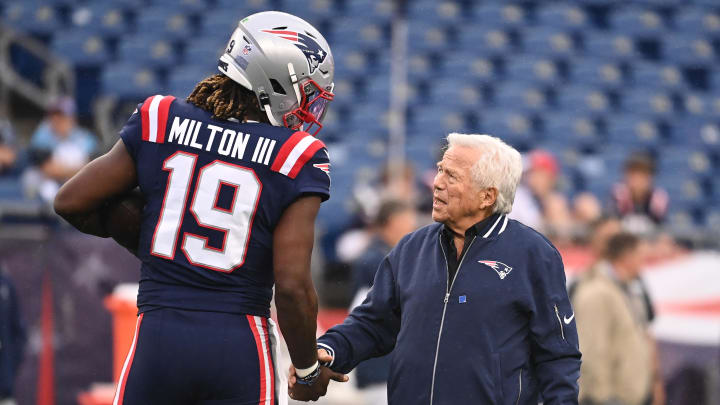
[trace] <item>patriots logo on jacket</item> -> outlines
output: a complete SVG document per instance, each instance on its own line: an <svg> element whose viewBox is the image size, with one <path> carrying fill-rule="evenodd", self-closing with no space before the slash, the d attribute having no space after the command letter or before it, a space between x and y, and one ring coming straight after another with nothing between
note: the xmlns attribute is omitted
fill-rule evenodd
<svg viewBox="0 0 720 405"><path fill-rule="evenodd" d="M493 269L497 273L501 280L505 278L512 270L513 268L504 263L498 261L480 260L478 262L487 266Z"/></svg>
<svg viewBox="0 0 720 405"><path fill-rule="evenodd" d="M325 61L327 54L315 40L311 35L291 31L283 30L263 30L263 32L279 35L282 38L296 42L295 46L297 47L302 51L306 58L310 69L310 75ZM321 69L322 74L327 72Z"/></svg>

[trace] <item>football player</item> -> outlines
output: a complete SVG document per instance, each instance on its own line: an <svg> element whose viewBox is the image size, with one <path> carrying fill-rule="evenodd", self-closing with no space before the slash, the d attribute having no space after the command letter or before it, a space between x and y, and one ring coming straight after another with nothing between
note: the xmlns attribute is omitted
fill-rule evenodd
<svg viewBox="0 0 720 405"><path fill-rule="evenodd" d="M133 222L130 215L113 219L113 203L138 186L146 202L138 218L140 233L132 247L142 262L136 333L121 373L113 405L170 404L273 404L287 400L283 390L276 364L277 339L269 312L274 284L277 312L298 381L304 384L296 394L303 399L317 399L316 380L347 380L345 376L319 366L316 347L317 298L309 272L315 220L321 202L329 198L329 156L324 144L315 137L333 94L333 58L326 40L314 27L298 17L278 12L263 12L241 19L217 65L220 73L200 81L186 100L156 94L140 104L120 133L120 139L109 152L88 164L62 187L55 200L55 211L81 231L102 237L128 238L108 231L119 221Z"/></svg>

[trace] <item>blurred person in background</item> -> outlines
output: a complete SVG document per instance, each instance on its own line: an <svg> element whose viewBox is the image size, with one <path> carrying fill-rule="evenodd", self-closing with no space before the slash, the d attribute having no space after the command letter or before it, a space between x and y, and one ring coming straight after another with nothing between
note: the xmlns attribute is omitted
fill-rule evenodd
<svg viewBox="0 0 720 405"><path fill-rule="evenodd" d="M590 238L594 223L602 218L603 212L602 205L597 197L593 194L589 192L581 192L573 199L572 206L573 232L575 237L579 238L582 241L586 241Z"/></svg>
<svg viewBox="0 0 720 405"><path fill-rule="evenodd" d="M588 405L660 405L664 403L664 387L660 379L655 343L649 332L649 325L654 317L654 310L646 289L640 280L640 272L645 260L645 245L638 237L626 232L619 232L608 239L604 254L604 259L596 263L578 284L572 297L583 356L580 383L580 403ZM611 219L596 227L596 242L600 247L602 235L617 229Z"/></svg>
<svg viewBox="0 0 720 405"><path fill-rule="evenodd" d="M23 180L26 193L31 197L38 195L45 201L52 201L60 185L77 173L93 156L97 150L97 140L93 134L77 125L75 101L71 97L63 96L52 102L47 112L46 118L38 127L33 134L29 147L31 159L36 166L27 170Z"/></svg>
<svg viewBox="0 0 720 405"><path fill-rule="evenodd" d="M554 241L561 242L567 241L572 231L572 218L567 199L563 194L557 191L559 168L556 158L549 151L539 150L533 150L526 157L528 167L524 175L523 184L519 187L516 198L516 204L510 217L524 223L549 237Z"/></svg>
<svg viewBox="0 0 720 405"><path fill-rule="evenodd" d="M7 174L12 170L15 165L17 158L17 148L16 148L14 132L10 121L4 118L0 118L0 176Z"/></svg>
<svg viewBox="0 0 720 405"><path fill-rule="evenodd" d="M656 165L652 156L644 152L636 152L629 156L624 165L624 178L622 182L615 185L612 190L610 211L622 219L625 229L637 234L648 234L653 232L657 226L663 222L668 212L669 198L666 191L654 185L654 181Z"/></svg>
<svg viewBox="0 0 720 405"><path fill-rule="evenodd" d="M351 309L361 304L372 286L376 271L384 258L403 236L415 230L417 222L417 215L414 206L406 201L396 200L385 200L380 206L374 225L373 237L369 245L357 260L352 264L352 272L354 284L355 296ZM387 382L392 354L371 359L361 363L355 368L356 382L362 394L364 403L368 405L378 405L387 404Z"/></svg>
<svg viewBox="0 0 720 405"><path fill-rule="evenodd" d="M18 299L15 287L8 275L0 267L0 405L14 405L14 385L23 357L26 340L26 333L24 324L21 317Z"/></svg>

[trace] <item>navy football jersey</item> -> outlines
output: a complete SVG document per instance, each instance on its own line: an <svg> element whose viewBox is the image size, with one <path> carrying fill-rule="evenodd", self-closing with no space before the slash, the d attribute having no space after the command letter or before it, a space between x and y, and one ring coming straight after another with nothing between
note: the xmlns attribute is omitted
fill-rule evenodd
<svg viewBox="0 0 720 405"><path fill-rule="evenodd" d="M120 135L129 153L135 161L139 186L146 199L142 222L138 255L142 262L138 306L141 312L160 307L239 313L268 317L273 285L273 231L284 210L303 194L318 194L325 200L329 197L329 156L324 144L308 133L262 123L246 123L213 119L210 113L182 100L160 95L148 98L130 118Z"/></svg>

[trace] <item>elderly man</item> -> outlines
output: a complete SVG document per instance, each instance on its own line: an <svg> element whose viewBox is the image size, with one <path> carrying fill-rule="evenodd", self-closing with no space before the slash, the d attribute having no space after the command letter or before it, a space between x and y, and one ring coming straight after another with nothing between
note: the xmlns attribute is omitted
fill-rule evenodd
<svg viewBox="0 0 720 405"><path fill-rule="evenodd" d="M380 264L371 290L362 305L353 310L344 323L331 329L319 339L319 356L333 371L347 373L363 360L393 352L388 388L389 403L394 405L497 404L518 404L537 405L541 399L545 405L577 404L580 355L573 312L565 288L565 279L561 257L549 241L530 228L508 217L522 172L521 158L518 152L498 139L485 135L449 134L448 148L440 162L434 184L433 218L436 222L406 236ZM298 400L314 399L324 392L324 387L300 385L291 377L291 395Z"/></svg>

